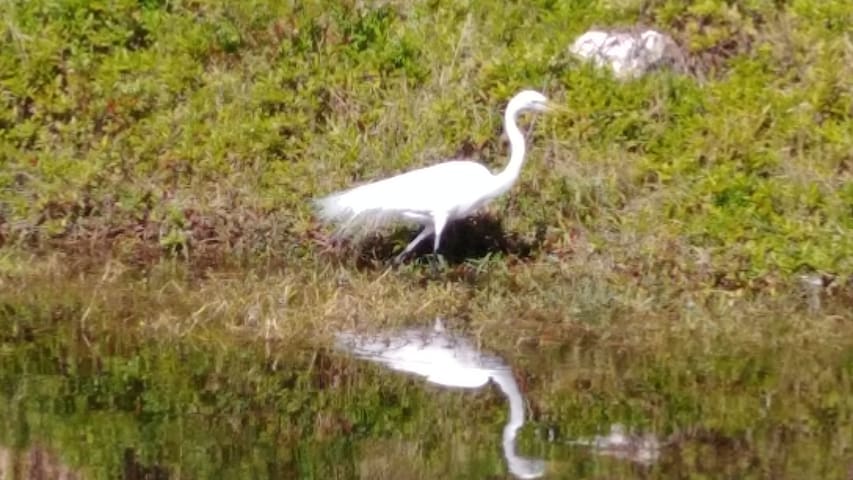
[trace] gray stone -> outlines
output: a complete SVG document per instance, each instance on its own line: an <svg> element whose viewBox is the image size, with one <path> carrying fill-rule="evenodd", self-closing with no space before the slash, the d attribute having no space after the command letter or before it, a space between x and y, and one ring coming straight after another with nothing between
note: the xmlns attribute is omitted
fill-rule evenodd
<svg viewBox="0 0 853 480"><path fill-rule="evenodd" d="M570 48L572 54L582 59L590 61L600 67L610 67L617 78L624 79L637 78L650 71L659 68L669 68L682 73L685 69L685 57L682 51L670 36L651 29L615 30L592 29L577 38Z"/></svg>

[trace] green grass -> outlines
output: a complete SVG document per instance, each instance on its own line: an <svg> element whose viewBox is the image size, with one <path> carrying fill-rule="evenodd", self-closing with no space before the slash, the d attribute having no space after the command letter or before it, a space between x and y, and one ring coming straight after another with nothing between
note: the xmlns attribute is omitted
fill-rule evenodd
<svg viewBox="0 0 853 480"><path fill-rule="evenodd" d="M4 2L0 69L2 161L0 223L5 244L48 248L87 245L92 250L132 256L138 250L189 257L274 256L295 264L317 254L309 199L353 184L439 161L469 142L492 168L501 168L507 152L499 139L501 111L510 95L522 87L541 88L571 111L566 115L538 120L532 129L533 149L518 186L493 208L509 232L528 237L543 229L555 239L575 230L619 263L627 253L654 255L685 263L685 251L707 250L711 270L748 279L809 269L844 275L853 271L853 216L850 51L843 26L853 15L849 2L753 2L731 6L717 2L631 2L545 2L492 5L487 2L470 7L454 2L394 3L357 7L314 1L297 8L276 2L128 2ZM691 53L699 78L661 72L626 84L570 59L565 50L575 36L591 25L625 25L639 21L667 30ZM535 259L571 246L561 242L533 245ZM624 242L647 245L653 252L624 248ZM674 256L669 243L680 245Z"/></svg>

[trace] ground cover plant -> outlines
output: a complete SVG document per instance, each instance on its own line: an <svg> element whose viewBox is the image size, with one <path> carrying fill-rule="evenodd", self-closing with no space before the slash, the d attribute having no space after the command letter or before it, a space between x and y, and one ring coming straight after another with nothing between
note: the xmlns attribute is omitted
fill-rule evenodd
<svg viewBox="0 0 853 480"><path fill-rule="evenodd" d="M546 2L509 5L497 16L488 2L470 7L452 2L274 5L257 2L234 3L122 1L107 3L71 2L5 2L2 58L2 231L5 245L107 248L119 254L144 250L193 257L215 247L219 256L264 254L296 262L318 252L309 199L333 190L439 160L465 149L498 168L507 156L500 136L500 114L506 100L521 87L540 88L571 111L534 129L533 152L513 197L494 208L510 234L546 239L530 242L537 258L572 248L571 231L608 250L619 248L627 236L642 236L659 257L672 256L668 242L705 253L711 270L748 279L807 268L835 274L851 272L851 221L850 46L844 27L851 14L846 2L754 2L734 5L721 2L628 2L610 5L591 2ZM638 22L670 31L691 55L699 78L663 73L623 84L567 58L565 48L576 35L593 25Z"/></svg>

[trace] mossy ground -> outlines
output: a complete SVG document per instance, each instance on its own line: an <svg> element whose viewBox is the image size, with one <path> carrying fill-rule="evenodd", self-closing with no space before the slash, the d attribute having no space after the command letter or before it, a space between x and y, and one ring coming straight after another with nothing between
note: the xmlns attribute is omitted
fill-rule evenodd
<svg viewBox="0 0 853 480"><path fill-rule="evenodd" d="M700 253L711 271L743 280L810 269L847 275L853 270L853 209L850 45L845 26L853 14L847 1L730 4L719 2L590 2L478 3L430 2L365 4L310 2L298 6L259 1L228 4L129 0L110 2L6 2L3 6L1 160L2 237L5 245L102 251L147 263L165 253L190 258L278 258L294 266L321 252L309 199L364 181L436 162L463 150L500 169L507 154L500 136L501 109L520 87L539 88L571 112L538 120L529 130L533 149L518 186L492 209L508 233L526 239L534 259L577 251L577 236L615 263L631 263L637 255L690 263ZM691 55L698 77L660 73L627 84L569 59L565 50L575 36L593 25L627 25L645 23L671 33Z"/></svg>

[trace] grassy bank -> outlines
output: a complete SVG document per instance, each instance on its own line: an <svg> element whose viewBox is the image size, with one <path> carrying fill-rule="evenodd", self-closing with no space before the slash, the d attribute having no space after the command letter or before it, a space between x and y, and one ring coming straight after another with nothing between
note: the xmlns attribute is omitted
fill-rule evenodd
<svg viewBox="0 0 853 480"><path fill-rule="evenodd" d="M297 266L324 252L324 230L314 224L309 199L352 184L438 161L457 152L472 153L499 169L506 156L499 118L506 101L520 87L538 87L569 108L569 114L538 120L531 129L532 151L519 185L492 208L496 219L447 246L458 257L480 259L488 252L529 261L553 258L613 263L632 272L651 259L680 267L700 263L714 281L744 282L812 270L845 275L853 272L853 183L851 179L851 52L845 29L853 17L848 1L824 2L757 2L733 7L721 2L694 2L684 9L672 2L539 2L535 4L385 3L370 6L315 2L296 7L260 1L221 5L204 2L5 2L2 6L0 157L0 237L6 246L40 250L58 248L79 254L108 253L144 265L169 254L209 263L233 258L271 259ZM638 21L670 32L691 55L696 77L661 73L627 84L573 61L564 52L574 37L592 25L627 25ZM408 233L384 238L361 254L368 259L386 256Z"/></svg>

